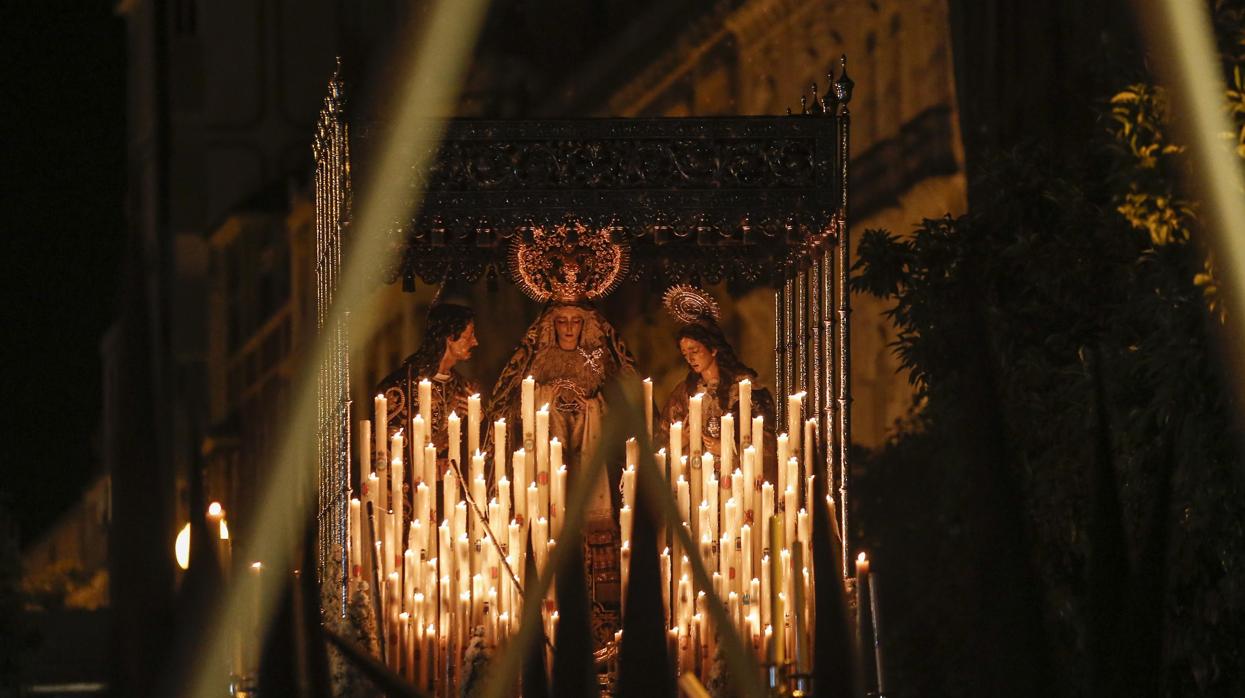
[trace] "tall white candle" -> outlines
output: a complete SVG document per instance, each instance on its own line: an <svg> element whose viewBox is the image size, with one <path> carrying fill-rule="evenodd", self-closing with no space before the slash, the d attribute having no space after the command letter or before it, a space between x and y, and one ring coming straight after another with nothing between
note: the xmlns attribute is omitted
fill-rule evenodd
<svg viewBox="0 0 1245 698"><path fill-rule="evenodd" d="M756 464L757 472L763 472L765 447L764 442L764 415L758 415L752 418L752 427L751 444L756 450L758 460Z"/></svg>
<svg viewBox="0 0 1245 698"><path fill-rule="evenodd" d="M628 505L623 505L620 509L619 515L620 525L620 531L621 541L623 545L628 545L631 539L632 529L632 508Z"/></svg>
<svg viewBox="0 0 1245 698"><path fill-rule="evenodd" d="M423 419L422 415L417 415L412 419L411 430L411 451L412 459L409 465L411 479L414 484L423 480L425 471L424 464L424 447L427 442L427 436L430 425ZM403 452L399 449L394 451L395 455Z"/></svg>
<svg viewBox="0 0 1245 698"><path fill-rule="evenodd" d="M796 541L796 516L799 509L797 499L797 489L794 487L788 487L784 494L786 509L783 516L784 530L784 540L791 542Z"/></svg>
<svg viewBox="0 0 1245 698"><path fill-rule="evenodd" d="M755 546L759 555L759 549L769 545L770 537L769 529L771 518L776 509L775 491L771 483L763 482L759 507L760 521L760 531L761 535L757 538Z"/></svg>
<svg viewBox="0 0 1245 698"><path fill-rule="evenodd" d="M623 503L635 507L635 487L637 472L635 465L631 465L622 472L622 483Z"/></svg>
<svg viewBox="0 0 1245 698"><path fill-rule="evenodd" d="M507 434L506 419L503 417L496 420L494 424L494 472L493 476L494 480L506 472L507 440Z"/></svg>
<svg viewBox="0 0 1245 698"><path fill-rule="evenodd" d="M752 435L748 429L751 418L751 383L749 379L744 379L739 382L738 387L738 393L740 436L740 451L742 452L751 442Z"/></svg>
<svg viewBox="0 0 1245 698"><path fill-rule="evenodd" d="M699 456L702 449L702 417L704 393L697 393L689 398L688 426L689 432L689 455L694 458Z"/></svg>
<svg viewBox="0 0 1245 698"><path fill-rule="evenodd" d="M439 476L436 447L429 442L424 448L423 461L423 480L432 490L435 493L436 486ZM435 519L435 514L437 507L437 503L435 499L435 495L429 497L429 510L424 514L433 514ZM426 517L425 520L433 520Z"/></svg>
<svg viewBox="0 0 1245 698"><path fill-rule="evenodd" d="M790 440L790 455L801 457L801 439L803 424L802 412L803 402L806 395L805 390L788 397L787 430ZM783 463L786 459L780 459L779 464Z"/></svg>
<svg viewBox="0 0 1245 698"><path fill-rule="evenodd" d="M540 506L539 500L540 496L539 488L535 482L531 482L526 489L526 499L525 508L528 514L528 519L525 523L525 528L530 527L531 521L538 517Z"/></svg>
<svg viewBox="0 0 1245 698"><path fill-rule="evenodd" d="M508 478L503 475L497 482L498 492L499 523L503 525L511 519L511 515L510 508L512 503L511 492L511 484ZM499 535L501 535L501 531L494 531Z"/></svg>
<svg viewBox="0 0 1245 698"><path fill-rule="evenodd" d="M405 499L403 491L403 464L400 456L394 458L391 464L392 482L392 501L394 516L394 523L397 528L395 532L395 543L397 547L394 554L406 547L402 540L405 528L404 515L404 509ZM394 442L400 444L400 440ZM397 453L401 452L400 447Z"/></svg>
<svg viewBox="0 0 1245 698"><path fill-rule="evenodd" d="M374 429L375 459L378 467L388 462L387 451L388 423L387 402L383 394L377 394L374 399Z"/></svg>
<svg viewBox="0 0 1245 698"><path fill-rule="evenodd" d="M752 526L748 524L744 524L740 529L739 535L740 539L740 559L738 563L740 579L744 580L752 580L753 574L754 545L752 531Z"/></svg>
<svg viewBox="0 0 1245 698"><path fill-rule="evenodd" d="M550 416L549 407L546 403L536 412L535 421L535 465L533 469L534 476L539 484L543 486L548 484L550 475L549 458L549 424ZM543 483L541 482L543 474Z"/></svg>
<svg viewBox="0 0 1245 698"><path fill-rule="evenodd" d="M480 449L481 403L481 396L478 394L474 394L468 397L468 415L467 450L468 454L473 454Z"/></svg>
<svg viewBox="0 0 1245 698"><path fill-rule="evenodd" d="M757 451L755 447L749 446L744 450L742 459L743 467L743 474L740 506L742 514L742 519L746 522L753 520L755 509L754 497L756 476L756 467Z"/></svg>
<svg viewBox="0 0 1245 698"><path fill-rule="evenodd" d="M534 440L535 428L535 379L529 375L521 381L521 425L523 437L523 447L528 448L532 447L529 441Z"/></svg>
<svg viewBox="0 0 1245 698"><path fill-rule="evenodd" d="M426 377L418 383L419 401L419 414L428 428L430 434L432 423L432 384Z"/></svg>
<svg viewBox="0 0 1245 698"><path fill-rule="evenodd" d="M349 574L354 577L361 576L362 556L362 508L361 501L357 498L352 498L350 502L350 548L349 561L350 565Z"/></svg>
<svg viewBox="0 0 1245 698"><path fill-rule="evenodd" d="M720 534L720 527L719 520L720 510L719 501L720 487L717 479L713 477L710 481L705 491L710 512L710 516L709 520L710 526L710 534L713 539L717 540Z"/></svg>
<svg viewBox="0 0 1245 698"><path fill-rule="evenodd" d="M435 518L432 513L433 501L435 497L435 483L431 486L426 482L421 482L416 488L416 499L419 504L413 515L423 522L433 522ZM426 537L417 542L412 540L408 545L413 548L418 546L427 547L427 541ZM429 529L423 530L425 537Z"/></svg>
<svg viewBox="0 0 1245 698"><path fill-rule="evenodd" d="M672 468L676 467L681 462L683 425L681 421L677 421L670 424L669 439L669 461Z"/></svg>
<svg viewBox="0 0 1245 698"><path fill-rule="evenodd" d="M788 481L787 464L790 454L789 445L790 441L788 433L778 434L776 441L776 448L777 454L776 463L778 464L777 481L779 491L785 491L786 485Z"/></svg>
<svg viewBox="0 0 1245 698"><path fill-rule="evenodd" d="M362 494L361 501L364 505L372 498L366 487L369 477L373 470L372 455L372 429L370 420L362 420L360 424L360 432L363 436L359 440L359 460L358 475L359 489Z"/></svg>
<svg viewBox="0 0 1245 698"><path fill-rule="evenodd" d="M554 472L554 479L551 496L550 517L551 534L554 539L560 539L562 529L565 519L567 468L559 463L557 468ZM560 460L560 443L550 453L558 460Z"/></svg>
<svg viewBox="0 0 1245 698"><path fill-rule="evenodd" d="M513 453L512 460L512 466L514 473L514 518L521 524L527 522L527 505L526 492L529 481L527 458L527 451L521 448Z"/></svg>
<svg viewBox="0 0 1245 698"><path fill-rule="evenodd" d="M735 437L734 418L729 412L720 417L720 453L719 458L720 478L726 477L734 468Z"/></svg>
<svg viewBox="0 0 1245 698"><path fill-rule="evenodd" d="M651 439L653 424L653 384L651 378L645 378L643 381L643 398L644 420L646 432Z"/></svg>
<svg viewBox="0 0 1245 698"><path fill-rule="evenodd" d="M447 458L460 466L463 462L461 458L461 420L455 411L451 411L447 418Z"/></svg>

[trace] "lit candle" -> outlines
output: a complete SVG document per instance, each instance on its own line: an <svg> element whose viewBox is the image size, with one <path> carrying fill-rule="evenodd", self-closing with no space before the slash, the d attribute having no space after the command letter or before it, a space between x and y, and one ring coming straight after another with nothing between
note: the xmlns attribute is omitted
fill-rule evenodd
<svg viewBox="0 0 1245 698"><path fill-rule="evenodd" d="M767 482L762 483L761 499L759 505L760 537L756 540L757 552L759 556L759 549L767 545L770 539L769 525L776 508L775 494L773 486Z"/></svg>
<svg viewBox="0 0 1245 698"><path fill-rule="evenodd" d="M676 488L679 518L680 516L680 522L688 522L690 515L690 495L688 483L684 477L680 474L676 482Z"/></svg>
<svg viewBox="0 0 1245 698"><path fill-rule="evenodd" d="M784 494L785 502L785 510L782 515L784 531L784 540L794 542L796 539L796 515L798 511L797 492L794 487L789 487Z"/></svg>
<svg viewBox="0 0 1245 698"><path fill-rule="evenodd" d="M361 577L362 553L361 501L357 498L351 498L349 512L350 520L350 536L349 572L352 577Z"/></svg>
<svg viewBox="0 0 1245 698"><path fill-rule="evenodd" d="M753 566L752 562L754 558L753 554L752 525L746 524L740 528L740 559L738 563L739 569L739 575L742 580L750 580L753 576Z"/></svg>
<svg viewBox="0 0 1245 698"><path fill-rule="evenodd" d="M620 531L621 541L623 545L629 545L631 539L633 510L629 505L624 504L620 509L619 515L620 525Z"/></svg>
<svg viewBox="0 0 1245 698"><path fill-rule="evenodd" d="M392 482L391 486L394 517L394 522L396 529L396 543L398 547L395 553L405 547L402 540L405 524L405 508L403 463L401 457L401 440L396 438L394 443L400 447L394 451L395 457L391 463Z"/></svg>
<svg viewBox="0 0 1245 698"><path fill-rule="evenodd" d="M432 491L426 483L421 482L414 488L412 504L413 508L411 513L413 520L426 521L431 521L430 514L430 505L428 501L432 495ZM416 546L416 541L412 540L408 545L412 548Z"/></svg>
<svg viewBox="0 0 1245 698"><path fill-rule="evenodd" d="M523 435L523 447L531 448L535 433L535 379L530 375L522 380L521 389L521 424Z"/></svg>
<svg viewBox="0 0 1245 698"><path fill-rule="evenodd" d="M567 470L565 466L560 464L560 446L555 439L551 451L551 460L559 465L554 472L554 481L552 489L550 511L550 522L553 539L561 539L561 532L565 517Z"/></svg>
<svg viewBox="0 0 1245 698"><path fill-rule="evenodd" d="M783 565L781 559L772 563L770 571L772 576L769 592L772 606L771 611L774 625L779 626L785 622L785 608L783 603L785 586ZM770 532L770 551L782 551L785 547L784 542L782 521L776 516L771 519ZM775 641L772 645L773 651L772 658L775 664L780 665L786 662L783 642Z"/></svg>
<svg viewBox="0 0 1245 698"><path fill-rule="evenodd" d="M804 454L803 462L805 470L810 473L816 472L819 466L814 464L813 448L817 438L817 420L811 418L805 421L804 426L803 450Z"/></svg>
<svg viewBox="0 0 1245 698"><path fill-rule="evenodd" d="M677 421L670 424L669 441L669 461L672 467L676 467L681 463L682 449L682 439L683 425L681 421Z"/></svg>
<svg viewBox="0 0 1245 698"><path fill-rule="evenodd" d="M645 378L643 381L643 394L644 416L646 432L651 439L653 423L653 384L651 378Z"/></svg>
<svg viewBox="0 0 1245 698"><path fill-rule="evenodd" d="M729 534L724 534L719 540L719 571L723 579L726 591L733 592L737 587L737 582L735 566L735 541Z"/></svg>
<svg viewBox="0 0 1245 698"><path fill-rule="evenodd" d="M362 420L360 424L360 433L365 436L359 439L359 457L358 480L360 490L362 494L361 501L364 504L372 499L366 486L373 467L371 456L372 442L371 436L372 429L370 420Z"/></svg>
<svg viewBox="0 0 1245 698"><path fill-rule="evenodd" d="M461 466L462 462L461 458L461 420L458 416L455 411L451 411L447 418L447 426L448 444L447 459Z"/></svg>
<svg viewBox="0 0 1245 698"><path fill-rule="evenodd" d="M423 483L431 488L428 500L428 510L424 512L425 521L434 521L437 504L435 497L436 482L439 478L436 448L431 442L424 447L423 462L424 471Z"/></svg>
<svg viewBox="0 0 1245 698"><path fill-rule="evenodd" d="M756 475L756 465L757 451L754 446L749 446L744 450L742 459L743 469L742 487L737 496L742 495L740 502L741 514L744 522L749 522L753 520L755 507L754 498Z"/></svg>
<svg viewBox="0 0 1245 698"><path fill-rule="evenodd" d="M386 397L379 393L374 399L374 428L375 458L378 468L387 462L387 427L388 421Z"/></svg>
<svg viewBox="0 0 1245 698"><path fill-rule="evenodd" d="M503 475L497 480L498 492L498 513L501 523L508 522L511 518L511 514L510 509L512 501L511 496L511 486L509 480ZM517 454L522 454L520 450Z"/></svg>
<svg viewBox="0 0 1245 698"><path fill-rule="evenodd" d="M789 447L790 439L787 433L777 435L776 446L777 455L776 462L778 466L777 471L777 481L779 491L785 491L788 481L788 477L787 464L790 457L790 451Z"/></svg>
<svg viewBox="0 0 1245 698"><path fill-rule="evenodd" d="M525 510L528 517L536 517L539 512L539 503L540 491L535 482L531 482L528 486L525 492L526 496ZM524 521L525 527L530 525L530 518Z"/></svg>
<svg viewBox="0 0 1245 698"><path fill-rule="evenodd" d="M549 407L546 403L536 412L535 451L535 466L533 470L538 486L547 487L550 479L549 447L549 424L550 416ZM547 501L542 506L546 507L541 509L540 515L547 517Z"/></svg>
<svg viewBox="0 0 1245 698"><path fill-rule="evenodd" d="M513 453L512 460L512 466L515 478L515 488L514 511L516 520L522 523L527 521L527 507L526 490L529 483L527 463L527 451L521 448ZM504 497L507 501L509 497Z"/></svg>
<svg viewBox="0 0 1245 698"><path fill-rule="evenodd" d="M430 432L432 423L432 385L430 380L426 378L420 380L418 385L419 403L419 413Z"/></svg>
<svg viewBox="0 0 1245 698"><path fill-rule="evenodd" d="M461 482L456 471L450 469L443 479L443 491L442 514L446 521L452 521L453 517L454 507L459 501L459 491L461 486Z"/></svg>
<svg viewBox="0 0 1245 698"><path fill-rule="evenodd" d="M772 611L770 594L771 574L771 560L769 555L764 555L761 559L760 569L761 573L759 580L759 596L760 616L759 620L761 624L766 625L773 623Z"/></svg>
<svg viewBox="0 0 1245 698"><path fill-rule="evenodd" d="M426 438L429 425L421 415L417 415L412 419L411 432L411 453L412 459L409 465L409 474L413 483L417 483L423 480L424 476L423 460L424 456L424 446L427 442ZM391 453L396 457L404 453L403 448L394 448ZM402 443L395 439L394 444Z"/></svg>
<svg viewBox="0 0 1245 698"><path fill-rule="evenodd" d="M707 502L709 510L709 522L710 528L709 532L712 538L716 540L720 534L719 521L719 515L720 511L719 504L719 484L717 478L712 478L706 488Z"/></svg>
<svg viewBox="0 0 1245 698"><path fill-rule="evenodd" d="M787 432L790 439L790 454L799 458L800 452L801 438L803 401L806 395L806 391L802 391L788 397L788 410L787 414L788 426ZM786 463L786 458L778 460L779 464Z"/></svg>
<svg viewBox="0 0 1245 698"><path fill-rule="evenodd" d="M738 399L740 419L740 449L741 453L748 445L751 445L751 434L747 428L750 423L751 417L751 383L749 379L744 379L739 382L738 387Z"/></svg>
<svg viewBox="0 0 1245 698"><path fill-rule="evenodd" d="M808 511L802 507L797 516L797 540L801 543L808 544L811 542L810 531L810 519Z"/></svg>
<svg viewBox="0 0 1245 698"><path fill-rule="evenodd" d="M623 503L631 506L635 506L635 486L637 471L636 466L633 464L623 471L622 476L622 481Z"/></svg>
<svg viewBox="0 0 1245 698"><path fill-rule="evenodd" d="M734 452L735 448L734 437L734 416L727 412L720 417L720 450L719 459L720 471L723 477L734 469Z"/></svg>
<svg viewBox="0 0 1245 698"><path fill-rule="evenodd" d="M802 483L799 473L800 467L798 460L792 456L785 461L779 461L779 465L780 473L784 468L786 471L786 477L783 492L787 486L797 489L797 507L799 503L798 496Z"/></svg>
<svg viewBox="0 0 1245 698"><path fill-rule="evenodd" d="M764 415L756 415L752 420L751 446L755 448L759 460L757 463L757 471L763 470L763 460L765 451L764 440Z"/></svg>
<svg viewBox="0 0 1245 698"><path fill-rule="evenodd" d="M496 420L494 426L494 479L506 473L507 436L506 431L506 421L504 417Z"/></svg>
<svg viewBox="0 0 1245 698"><path fill-rule="evenodd" d="M467 453L472 454L480 449L481 400L480 394L474 394L468 397L468 418Z"/></svg>
<svg viewBox="0 0 1245 698"><path fill-rule="evenodd" d="M688 428L689 432L689 450L692 458L697 458L702 450L702 414L704 393L697 393L689 398Z"/></svg>

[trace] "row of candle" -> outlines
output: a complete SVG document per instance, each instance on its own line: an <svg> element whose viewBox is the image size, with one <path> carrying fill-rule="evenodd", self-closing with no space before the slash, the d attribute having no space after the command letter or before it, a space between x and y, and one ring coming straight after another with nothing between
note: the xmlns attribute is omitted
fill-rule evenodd
<svg viewBox="0 0 1245 698"><path fill-rule="evenodd" d="M562 443L549 436L549 406L535 407L535 380L523 380L519 407L523 446L509 453L505 419L496 420L493 431L494 488L484 478L485 455L480 449L480 396L468 398L467 432L468 470L461 472L461 420L455 412L446 417L449 468L441 479L436 449L430 442L431 383L419 382L419 411L410 422L411 449L407 450L405 429L388 434L387 403L383 395L375 398L375 422L361 424L360 461L361 499L351 499L350 563L356 579L363 580L371 564L380 587L381 628L388 662L425 685L450 686L472 632L482 627L487 643L500 644L519 628L526 540L530 534L537 568L542 569L559 536L565 505L566 469L562 462ZM765 417L751 414L751 384L745 380L738 385L741 428L736 446L734 415L722 414L719 458L704 450L703 393L689 399L688 421L671 423L669 445L654 454L659 468L669 479L681 521L700 549L685 552L673 541L662 554L663 599L680 666L705 671L716 641L714 632L705 626L705 591L692 585L688 555L698 555L712 573L714 590L726 603L732 621L764 661L766 653L795 654L810 620L806 603L812 575L802 556L810 539L808 505L812 500L812 447L816 437L816 420L802 421L803 393L788 397L788 431L776 437L778 487L764 479ZM639 446L634 437L627 442L620 521L623 595L627 588ZM551 597L542 607L542 619L549 635L556 631L556 611ZM652 381L644 381L646 423L651 427ZM442 481L440 508L435 486ZM688 455L683 454L686 426ZM409 486L410 511L404 493Z"/></svg>

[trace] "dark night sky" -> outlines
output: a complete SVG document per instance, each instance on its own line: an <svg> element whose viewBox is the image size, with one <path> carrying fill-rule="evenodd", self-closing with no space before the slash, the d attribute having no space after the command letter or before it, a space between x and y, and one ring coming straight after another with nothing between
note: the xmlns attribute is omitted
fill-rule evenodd
<svg viewBox="0 0 1245 698"><path fill-rule="evenodd" d="M125 27L110 1L71 0L54 2L6 2L0 12L0 64L4 73L0 111L5 157L0 169L0 206L3 212L4 368L0 496L13 511L26 543L70 506L99 463L96 435L101 415L99 340L115 312L125 228Z"/></svg>

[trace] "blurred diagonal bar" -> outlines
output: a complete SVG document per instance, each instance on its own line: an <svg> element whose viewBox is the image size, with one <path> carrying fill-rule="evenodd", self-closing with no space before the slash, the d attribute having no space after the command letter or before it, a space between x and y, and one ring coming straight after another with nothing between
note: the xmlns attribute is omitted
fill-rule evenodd
<svg viewBox="0 0 1245 698"><path fill-rule="evenodd" d="M1207 2L1183 0L1135 0L1135 7L1160 79L1172 96L1176 125L1181 131L1194 166L1188 184L1201 192L1207 214L1204 221L1208 235L1205 243L1216 259L1220 276L1217 280L1225 289L1229 311L1226 315L1226 328L1230 351L1237 352L1245 335L1242 314L1245 310L1245 210L1245 182L1240 161L1226 145L1221 135L1234 131L1222 108L1225 87ZM1225 367L1233 371L1237 396L1245 396L1245 378L1237 356L1230 356Z"/></svg>
<svg viewBox="0 0 1245 698"><path fill-rule="evenodd" d="M409 206L419 206L419 192L412 203L407 186L409 172L427 169L429 154L426 148L429 120L442 120L451 113L488 4L486 0L440 0L431 11L421 36L408 42L411 49L406 61L406 79L394 88L400 96L377 169L364 189L351 234L350 255L345 258L336 296L322 325L327 328L343 328L348 311L353 336L369 337L377 325L370 285L363 281L387 250L384 232L387 222L410 214ZM264 576L260 591L262 623L265 628L287 574L294 566L310 503L315 501L315 479L306 476L308 464L315 461L307 452L307 435L316 433L317 372L332 350L332 331L322 332L309 353L308 367L292 391L294 398L269 478L261 486L256 529L267 533L249 542L245 559L260 560L277 573ZM190 696L216 696L215 681L220 663L203 659L224 656L232 624L252 611L252 600L230 588L222 612L205 634L201 654L173 669L191 673Z"/></svg>

